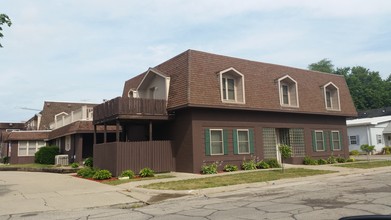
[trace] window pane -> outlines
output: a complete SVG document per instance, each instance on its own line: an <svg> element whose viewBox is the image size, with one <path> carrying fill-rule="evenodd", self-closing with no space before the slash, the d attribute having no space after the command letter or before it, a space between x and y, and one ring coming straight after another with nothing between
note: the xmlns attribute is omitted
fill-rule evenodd
<svg viewBox="0 0 391 220"><path fill-rule="evenodd" d="M21 156L27 156L27 141L19 141L18 144L18 155Z"/></svg>
<svg viewBox="0 0 391 220"><path fill-rule="evenodd" d="M223 154L223 144L222 131L220 130L211 130L211 154Z"/></svg>
<svg viewBox="0 0 391 220"><path fill-rule="evenodd" d="M228 99L231 100L235 100L235 91L234 86L235 82L234 84L234 79L227 79L228 96Z"/></svg>
<svg viewBox="0 0 391 220"><path fill-rule="evenodd" d="M317 150L324 150L323 137L323 132L316 132L316 142Z"/></svg>
<svg viewBox="0 0 391 220"><path fill-rule="evenodd" d="M330 91L326 91L326 102L327 108L332 108L331 93Z"/></svg>
<svg viewBox="0 0 391 220"><path fill-rule="evenodd" d="M323 141L323 133L321 132L316 132L316 140L319 141Z"/></svg>
<svg viewBox="0 0 391 220"><path fill-rule="evenodd" d="M246 130L239 130L238 133L238 141L239 153L249 153L249 142L248 131Z"/></svg>
<svg viewBox="0 0 391 220"><path fill-rule="evenodd" d="M222 82L223 92L223 99L226 100L227 98L226 83L226 78L222 78Z"/></svg>
<svg viewBox="0 0 391 220"><path fill-rule="evenodd" d="M289 104L289 89L287 85L282 85L282 90L283 100L283 104Z"/></svg>
<svg viewBox="0 0 391 220"><path fill-rule="evenodd" d="M357 141L356 136L350 136L350 144L357 144Z"/></svg>

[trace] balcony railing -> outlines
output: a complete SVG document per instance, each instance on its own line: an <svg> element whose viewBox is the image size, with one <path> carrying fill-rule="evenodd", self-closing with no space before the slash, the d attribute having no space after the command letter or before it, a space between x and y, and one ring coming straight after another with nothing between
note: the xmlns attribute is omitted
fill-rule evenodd
<svg viewBox="0 0 391 220"><path fill-rule="evenodd" d="M111 100L105 102L94 107L93 114L93 119L95 124L107 120L112 119L116 117L137 116L167 116L166 105L166 100L147 99L137 98L128 98L118 97Z"/></svg>

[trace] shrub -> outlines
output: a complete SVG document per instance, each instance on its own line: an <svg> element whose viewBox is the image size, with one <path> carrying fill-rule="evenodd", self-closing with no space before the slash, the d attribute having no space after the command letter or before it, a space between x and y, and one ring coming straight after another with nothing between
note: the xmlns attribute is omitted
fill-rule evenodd
<svg viewBox="0 0 391 220"><path fill-rule="evenodd" d="M278 159L269 159L265 161L269 166L271 168L279 168L281 167L277 160Z"/></svg>
<svg viewBox="0 0 391 220"><path fill-rule="evenodd" d="M260 162L256 163L256 167L259 169L269 169L270 168L269 164L262 160L263 161L258 161Z"/></svg>
<svg viewBox="0 0 391 220"><path fill-rule="evenodd" d="M251 160L245 161L245 159L242 163L242 169L247 170L253 170L257 169L255 160Z"/></svg>
<svg viewBox="0 0 391 220"><path fill-rule="evenodd" d="M79 167L79 163L73 163L69 166L71 166L71 168L78 168Z"/></svg>
<svg viewBox="0 0 391 220"><path fill-rule="evenodd" d="M8 164L10 159L10 157L8 156L6 156L2 158L2 163L4 164Z"/></svg>
<svg viewBox="0 0 391 220"><path fill-rule="evenodd" d="M320 159L317 161L319 165L322 165L327 164L327 161L324 159Z"/></svg>
<svg viewBox="0 0 391 220"><path fill-rule="evenodd" d="M79 176L85 178L92 178L94 175L96 171L93 169L89 167L84 167L86 168L83 168L77 171L77 176Z"/></svg>
<svg viewBox="0 0 391 220"><path fill-rule="evenodd" d="M346 159L341 157L337 157L339 158L336 158L336 161L339 163L345 163L346 161Z"/></svg>
<svg viewBox="0 0 391 220"><path fill-rule="evenodd" d="M135 175L133 171L129 169L130 170L126 170L121 173L120 177L129 177L129 179L133 178Z"/></svg>
<svg viewBox="0 0 391 220"><path fill-rule="evenodd" d="M239 170L237 169L239 168L235 165L228 164L226 165L225 165L223 170L226 172L231 172Z"/></svg>
<svg viewBox="0 0 391 220"><path fill-rule="evenodd" d="M383 153L387 155L391 154L391 146L385 146L383 149Z"/></svg>
<svg viewBox="0 0 391 220"><path fill-rule="evenodd" d="M349 154L353 156L358 156L360 154L358 150L352 150L352 152L351 150Z"/></svg>
<svg viewBox="0 0 391 220"><path fill-rule="evenodd" d="M91 157L89 157L83 162L84 166L89 167L91 167L92 169L93 165L93 158Z"/></svg>
<svg viewBox="0 0 391 220"><path fill-rule="evenodd" d="M216 174L219 166L221 166L223 161L216 161L210 164L206 164L205 161L204 162L201 168L201 173L204 174Z"/></svg>
<svg viewBox="0 0 391 220"><path fill-rule="evenodd" d="M107 170L99 170L97 171L96 171L92 178L96 180L99 180L110 179L112 176L111 172Z"/></svg>
<svg viewBox="0 0 391 220"><path fill-rule="evenodd" d="M152 169L146 167L146 168L141 169L139 173L140 176L143 177L153 177L155 173L154 172Z"/></svg>
<svg viewBox="0 0 391 220"><path fill-rule="evenodd" d="M45 164L55 164L55 156L59 154L59 148L56 146L43 146L45 147L41 147L35 154L35 161L36 163Z"/></svg>
<svg viewBox="0 0 391 220"><path fill-rule="evenodd" d="M349 158L345 161L348 162L355 162L355 159L353 158Z"/></svg>
<svg viewBox="0 0 391 220"><path fill-rule="evenodd" d="M333 157L335 156L331 156L327 159L327 163L329 164L333 164L337 162L335 158Z"/></svg>
<svg viewBox="0 0 391 220"><path fill-rule="evenodd" d="M318 161L314 159L310 158L312 157L306 156L305 156L303 160L303 164L306 165L318 165Z"/></svg>

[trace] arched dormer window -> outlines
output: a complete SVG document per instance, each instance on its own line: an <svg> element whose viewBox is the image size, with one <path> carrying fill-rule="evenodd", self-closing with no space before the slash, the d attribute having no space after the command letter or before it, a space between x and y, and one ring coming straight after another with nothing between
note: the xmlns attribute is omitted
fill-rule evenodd
<svg viewBox="0 0 391 220"><path fill-rule="evenodd" d="M324 97L326 109L329 110L340 111L340 104L339 89L336 85L331 82L330 82L323 86Z"/></svg>
<svg viewBox="0 0 391 220"><path fill-rule="evenodd" d="M288 75L285 76L278 79L279 96L280 100L280 105L284 107L299 107L298 93L298 89L297 82L292 78Z"/></svg>
<svg viewBox="0 0 391 220"><path fill-rule="evenodd" d="M219 72L220 86L221 98L222 102L227 103L235 103L244 104L245 102L244 76L240 72L235 69L231 67L225 70Z"/></svg>
<svg viewBox="0 0 391 220"><path fill-rule="evenodd" d="M130 89L128 93L128 97L131 98L138 98L138 94L137 91L136 91L132 89Z"/></svg>

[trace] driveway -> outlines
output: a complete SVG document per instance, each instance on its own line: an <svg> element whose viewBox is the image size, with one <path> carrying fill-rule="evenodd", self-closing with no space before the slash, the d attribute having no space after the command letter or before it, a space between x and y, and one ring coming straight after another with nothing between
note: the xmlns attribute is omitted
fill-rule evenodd
<svg viewBox="0 0 391 220"><path fill-rule="evenodd" d="M107 206L117 204L133 203L139 201L129 196L126 191L117 187L103 184L92 181L74 177L68 174L59 174L35 172L26 172L0 171L0 216L5 215L41 211L64 210L71 210L75 209L102 206Z"/></svg>

